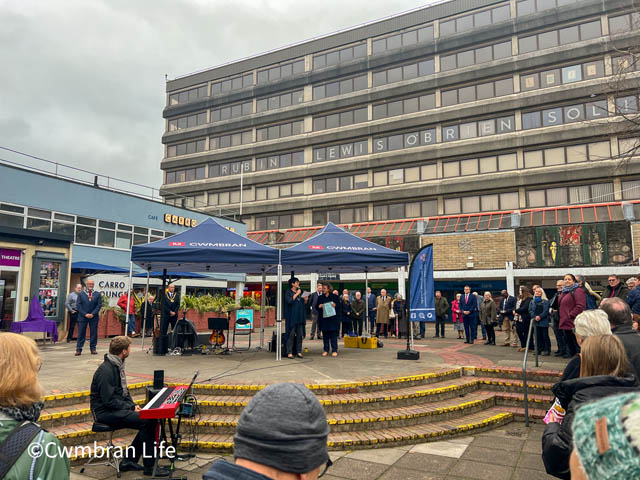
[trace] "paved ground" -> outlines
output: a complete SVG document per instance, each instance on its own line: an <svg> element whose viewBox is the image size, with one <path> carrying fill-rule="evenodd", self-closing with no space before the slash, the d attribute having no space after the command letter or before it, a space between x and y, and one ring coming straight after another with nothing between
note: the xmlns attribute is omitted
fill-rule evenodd
<svg viewBox="0 0 640 480"><path fill-rule="evenodd" d="M520 423L512 423L502 428L472 437L463 437L440 442L435 442L395 448L337 452L330 453L334 464L323 478L328 480L347 479L416 480L454 479L501 480L538 480L555 478L546 475L540 454L541 450L540 438L544 426L532 425L529 429ZM180 462L176 473L185 476L190 480L201 479L202 475L219 456L199 452L197 457L187 462ZM79 474L80 467L72 467L72 480L112 479L116 477L107 467L96 467L85 470L84 475ZM133 472L126 472L121 477L126 480L141 477Z"/></svg>
<svg viewBox="0 0 640 480"><path fill-rule="evenodd" d="M318 340L305 341L303 346L309 350L304 359L275 361L275 354L267 351L235 352L227 356L217 355L171 356L159 357L141 348L141 339L136 339L131 355L126 363L128 379L130 383L153 379L153 369L164 369L167 380L189 379L195 370L200 370L199 382L204 383L208 378L221 383L230 382L265 383L281 381L302 381L310 383L322 383L344 381L382 375L408 375L450 366L497 366L522 367L523 355L514 348L498 346L486 346L479 340L473 345L464 344L448 325L447 338L430 338L415 342L415 347L420 353L420 361L398 361L395 353L405 347L406 341L392 339L384 340L384 348L373 350L340 348L339 358L321 357L322 342ZM57 393L89 389L93 372L103 360L103 355L107 352L109 339L104 339L98 343L99 355L90 355L87 343L81 357L74 357L75 343L61 343L42 347L41 352L43 363L39 377L47 393ZM552 356L539 358L539 367L558 371L564 368L566 360ZM534 356L529 354L528 367L535 368ZM253 346L259 345L259 334L254 334ZM497 332L497 343L501 344L504 334ZM271 339L271 330L267 330L265 338ZM433 326L429 324L427 333L432 334Z"/></svg>

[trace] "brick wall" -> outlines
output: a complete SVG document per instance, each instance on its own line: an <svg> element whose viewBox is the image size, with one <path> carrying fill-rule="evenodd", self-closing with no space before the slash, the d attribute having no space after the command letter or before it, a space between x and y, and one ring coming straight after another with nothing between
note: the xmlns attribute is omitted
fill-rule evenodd
<svg viewBox="0 0 640 480"><path fill-rule="evenodd" d="M434 256L434 270L467 270L467 262L474 262L474 269L504 269L506 261L514 261L516 256L515 247L515 236L514 231L440 235L423 235L421 241L422 246L432 243ZM467 259L471 256L472 260Z"/></svg>
<svg viewBox="0 0 640 480"><path fill-rule="evenodd" d="M631 223L632 241L632 246L633 252L632 259L635 261L640 255L640 223Z"/></svg>

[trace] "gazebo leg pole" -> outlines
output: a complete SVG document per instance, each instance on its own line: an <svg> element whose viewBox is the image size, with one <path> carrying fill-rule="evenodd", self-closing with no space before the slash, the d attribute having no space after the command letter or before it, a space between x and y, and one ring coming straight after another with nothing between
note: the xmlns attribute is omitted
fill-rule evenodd
<svg viewBox="0 0 640 480"><path fill-rule="evenodd" d="M144 298L145 304L142 325L142 339L141 348L144 349L145 338L146 328L146 323L148 303L149 292L150 278L150 270L151 269L147 268L147 278L145 294Z"/></svg>
<svg viewBox="0 0 640 480"><path fill-rule="evenodd" d="M129 315L131 314L130 309L130 300L133 286L132 279L133 262L130 260L129 281L129 288L127 296L127 307L125 311L125 336L128 336L129 320ZM135 307L133 313L135 316Z"/></svg>
<svg viewBox="0 0 640 480"><path fill-rule="evenodd" d="M277 282L276 286L277 290L277 326L276 333L277 337L276 342L277 349L276 350L276 360L279 361L281 360L281 356L282 340L281 338L282 328L281 324L282 320L282 291L281 287L282 277L282 266L283 265L279 264L277 270Z"/></svg>
<svg viewBox="0 0 640 480"><path fill-rule="evenodd" d="M264 350L264 343L265 321L265 294L266 274L264 270L262 272L262 277L261 300L261 323L260 346L260 350Z"/></svg>
<svg viewBox="0 0 640 480"><path fill-rule="evenodd" d="M368 308L368 292L367 294L368 288L368 269L365 269L365 319L365 323L364 327L367 334L370 334L369 316L368 313L369 309Z"/></svg>

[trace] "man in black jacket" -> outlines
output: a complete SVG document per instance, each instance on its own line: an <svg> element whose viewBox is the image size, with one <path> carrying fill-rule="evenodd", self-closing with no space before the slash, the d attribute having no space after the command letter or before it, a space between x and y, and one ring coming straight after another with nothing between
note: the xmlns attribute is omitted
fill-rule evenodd
<svg viewBox="0 0 640 480"><path fill-rule="evenodd" d="M607 313L611 328L612 333L618 337L624 345L627 356L627 360L632 368L636 378L636 383L640 377L640 335L632 327L632 317L630 308L628 304L617 297L608 298L602 303L600 308Z"/></svg>
<svg viewBox="0 0 640 480"><path fill-rule="evenodd" d="M602 295L602 299L616 297L626 301L629 290L625 284L621 282L618 276L614 274L608 276L608 284L605 288Z"/></svg>
<svg viewBox="0 0 640 480"><path fill-rule="evenodd" d="M170 283L162 299L162 306L161 335L165 335L167 334L169 323L173 329L175 327L178 317L180 306L180 295L175 290L175 285Z"/></svg>
<svg viewBox="0 0 640 480"><path fill-rule="evenodd" d="M139 430L131 445L133 455L125 460L120 465L120 471L137 470L144 470L144 475L152 475L154 463L154 446L156 422L152 420L142 420L139 415L140 407L135 404L127 388L124 367L124 361L129 355L131 340L124 336L117 336L111 340L108 354L104 355L104 361L98 368L94 374L91 386L90 401L90 406L97 422L105 424L115 428L126 428ZM171 471L163 467L156 467L155 476L168 477ZM138 461L142 455L144 467L139 466Z"/></svg>
<svg viewBox="0 0 640 480"><path fill-rule="evenodd" d="M560 330L559 325L559 300L564 284L563 280L556 280L556 292L549 303L549 312L553 330L557 345L557 351L555 352L555 356L563 356L565 348L563 335Z"/></svg>

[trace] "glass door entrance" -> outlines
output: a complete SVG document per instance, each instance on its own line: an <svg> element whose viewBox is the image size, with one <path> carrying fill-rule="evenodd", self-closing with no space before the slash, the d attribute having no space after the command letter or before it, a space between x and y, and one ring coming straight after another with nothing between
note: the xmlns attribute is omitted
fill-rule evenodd
<svg viewBox="0 0 640 480"><path fill-rule="evenodd" d="M16 312L17 290L19 272L7 271L4 270L0 272L0 330L8 331L12 322L17 319L15 318Z"/></svg>

